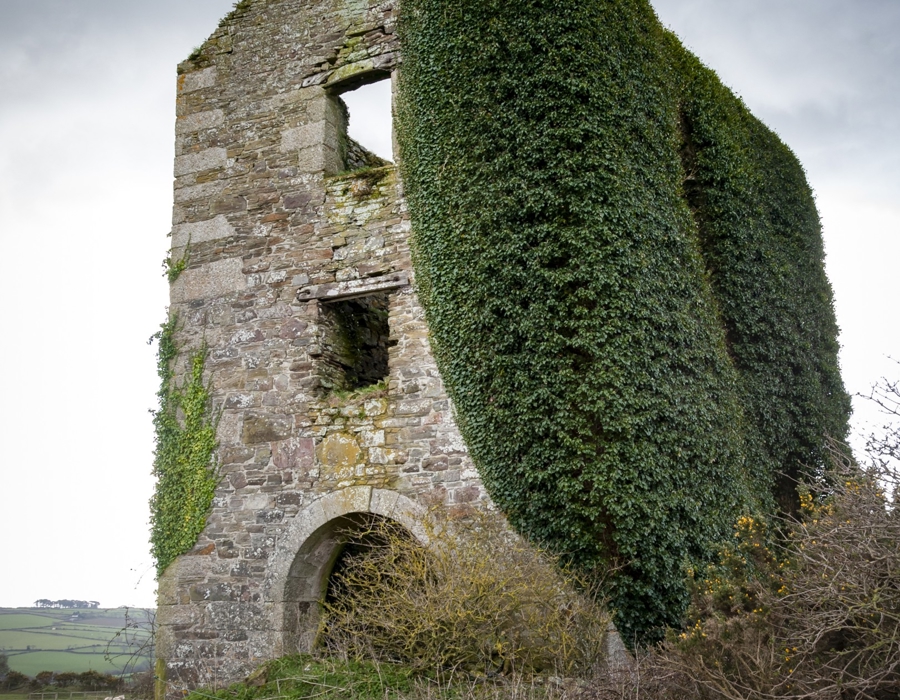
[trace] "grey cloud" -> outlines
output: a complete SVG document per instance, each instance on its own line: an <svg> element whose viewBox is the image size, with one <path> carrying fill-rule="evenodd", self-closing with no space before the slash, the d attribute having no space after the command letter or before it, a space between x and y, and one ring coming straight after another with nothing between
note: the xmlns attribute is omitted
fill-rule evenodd
<svg viewBox="0 0 900 700"><path fill-rule="evenodd" d="M668 26L733 89L744 98L751 110L772 128L797 152L816 182L851 177L865 182L883 196L900 194L900 181L896 175L900 160L900 2L892 0L760 0L652 0L661 20Z"/></svg>
<svg viewBox="0 0 900 700"><path fill-rule="evenodd" d="M750 100L788 105L812 102L823 104L850 98L866 103L898 99L900 79L896 69L900 62L900 44L896 37L900 24L900 3L888 0L797 0L787 3L782 0L730 0L727 4L716 0L653 0L662 21L668 24L729 83Z"/></svg>
<svg viewBox="0 0 900 700"><path fill-rule="evenodd" d="M218 21L232 6L231 0L166 0L118 2L114 0L0 0L3 20L0 24L0 114L27 107L87 98L93 94L127 90L129 81L145 80L152 71L165 71L174 77L175 65L214 30Z"/></svg>
<svg viewBox="0 0 900 700"><path fill-rule="evenodd" d="M222 17L233 5L227 0L108 0L1 0L3 22L0 26L0 40L4 43L33 39L56 38L68 35L114 31L120 32L147 26L160 27L178 24L191 25L199 21L209 24L209 17ZM63 47L44 46L52 52ZM208 28L210 33L214 26Z"/></svg>

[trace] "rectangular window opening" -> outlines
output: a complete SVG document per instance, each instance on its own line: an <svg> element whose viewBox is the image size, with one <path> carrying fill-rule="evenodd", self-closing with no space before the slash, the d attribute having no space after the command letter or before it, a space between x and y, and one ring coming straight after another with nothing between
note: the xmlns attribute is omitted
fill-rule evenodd
<svg viewBox="0 0 900 700"><path fill-rule="evenodd" d="M321 303L321 326L323 333L323 387L334 390L353 391L378 384L387 378L389 373L388 360L390 343L389 314L389 293L383 292L354 298Z"/></svg>
<svg viewBox="0 0 900 700"><path fill-rule="evenodd" d="M387 165L393 163L392 81L388 77L341 93L338 99L342 100L347 110L348 125L347 130L346 169L350 171Z"/></svg>

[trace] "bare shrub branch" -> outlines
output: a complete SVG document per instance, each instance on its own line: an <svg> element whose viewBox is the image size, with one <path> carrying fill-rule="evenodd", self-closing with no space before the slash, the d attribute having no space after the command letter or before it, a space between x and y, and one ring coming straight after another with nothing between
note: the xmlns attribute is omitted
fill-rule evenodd
<svg viewBox="0 0 900 700"><path fill-rule="evenodd" d="M584 581L560 566L558 561L512 534L500 516L472 509L430 525L430 547L424 548L396 525L377 520L367 532L354 535L358 543L367 543L333 575L332 590L338 592L327 600L324 645L330 652L357 658L371 658L468 673L491 675L527 672L585 673L600 655L610 618L590 594L584 595Z"/></svg>

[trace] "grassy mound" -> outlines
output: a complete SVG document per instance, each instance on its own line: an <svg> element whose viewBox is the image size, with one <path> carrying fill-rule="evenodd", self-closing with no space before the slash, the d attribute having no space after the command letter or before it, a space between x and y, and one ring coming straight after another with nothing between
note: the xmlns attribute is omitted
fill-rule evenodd
<svg viewBox="0 0 900 700"><path fill-rule="evenodd" d="M350 661L299 655L286 657L264 665L244 682L216 691L205 689L191 693L186 700L311 700L446 700L551 700L564 697L565 690L561 682L549 679L493 678L448 674L444 675L423 672L401 664L367 661Z"/></svg>

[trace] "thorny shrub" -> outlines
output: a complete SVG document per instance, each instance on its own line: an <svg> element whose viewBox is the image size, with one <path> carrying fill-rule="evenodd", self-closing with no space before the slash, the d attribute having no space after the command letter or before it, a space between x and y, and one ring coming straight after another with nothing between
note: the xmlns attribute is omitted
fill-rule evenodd
<svg viewBox="0 0 900 700"><path fill-rule="evenodd" d="M414 667L492 676L496 674L550 672L569 675L586 674L601 651L610 617L584 588L584 582L555 559L511 533L503 518L473 508L444 518L435 511L427 524L427 548L395 524L374 520L366 532L354 534L354 552L335 569L326 608L324 648L339 656L408 663Z"/></svg>

